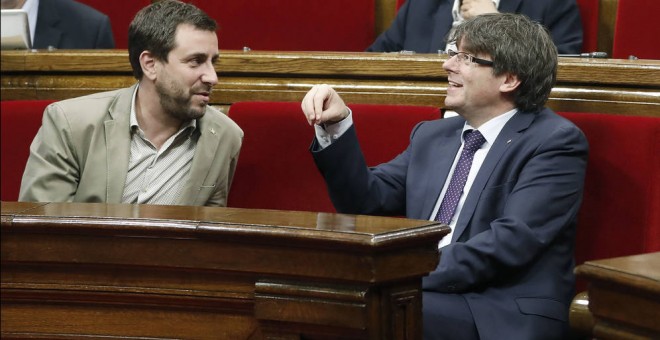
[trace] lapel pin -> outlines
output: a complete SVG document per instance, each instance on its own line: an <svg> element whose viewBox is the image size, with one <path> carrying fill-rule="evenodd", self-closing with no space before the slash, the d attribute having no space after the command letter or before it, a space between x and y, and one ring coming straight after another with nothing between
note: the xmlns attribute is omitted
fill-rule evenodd
<svg viewBox="0 0 660 340"><path fill-rule="evenodd" d="M506 142L507 144L511 143L512 140L510 139Z"/></svg>
<svg viewBox="0 0 660 340"><path fill-rule="evenodd" d="M210 132L215 135L216 133L214 129L215 128L210 128Z"/></svg>

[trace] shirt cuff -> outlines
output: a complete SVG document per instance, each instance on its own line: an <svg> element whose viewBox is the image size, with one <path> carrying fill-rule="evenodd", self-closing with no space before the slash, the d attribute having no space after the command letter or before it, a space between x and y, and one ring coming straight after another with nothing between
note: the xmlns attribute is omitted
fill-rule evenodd
<svg viewBox="0 0 660 340"><path fill-rule="evenodd" d="M317 140L321 148L322 149L326 148L339 138L353 125L352 116L352 111L348 108L349 113L347 117L337 123L327 124L317 125L319 124L314 125Z"/></svg>

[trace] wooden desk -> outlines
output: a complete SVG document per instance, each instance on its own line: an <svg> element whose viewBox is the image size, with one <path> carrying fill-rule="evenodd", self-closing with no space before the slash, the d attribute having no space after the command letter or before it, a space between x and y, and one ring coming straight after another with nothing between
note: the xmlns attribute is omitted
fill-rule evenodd
<svg viewBox="0 0 660 340"><path fill-rule="evenodd" d="M227 339L310 339L325 338L378 339L421 339L421 277L436 268L438 261L437 243L450 229L430 221L320 213L197 207L55 203L50 204L2 202L2 233L1 338L47 338L98 337Z"/></svg>
<svg viewBox="0 0 660 340"><path fill-rule="evenodd" d="M398 104L443 106L447 87L447 74L441 67L446 57L430 54L405 55L396 53L300 52L222 51L217 66L219 81L211 97L211 104L225 108L237 101L299 101L313 84L326 83L335 87L348 103ZM132 76L126 50L66 50L40 51L1 51L1 100L24 99L63 99L132 85L136 81ZM660 60L627 60L572 58L560 58L557 84L552 93L548 105L558 111L590 112L660 116Z"/></svg>
<svg viewBox="0 0 660 340"><path fill-rule="evenodd" d="M660 339L660 252L586 262L576 268L576 274L588 280L589 309L593 316L595 323L591 334L597 339Z"/></svg>

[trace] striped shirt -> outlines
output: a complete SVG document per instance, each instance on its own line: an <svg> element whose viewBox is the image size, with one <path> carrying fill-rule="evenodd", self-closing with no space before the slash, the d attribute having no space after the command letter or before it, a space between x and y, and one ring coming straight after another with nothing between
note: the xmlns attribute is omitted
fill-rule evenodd
<svg viewBox="0 0 660 340"><path fill-rule="evenodd" d="M177 203L180 196L188 179L194 153L199 134L196 130L196 120L192 120L185 124L158 149L147 139L136 118L135 101L136 91L133 95L130 117L130 123L131 141L129 167L122 197L122 203L155 204L172 205Z"/></svg>

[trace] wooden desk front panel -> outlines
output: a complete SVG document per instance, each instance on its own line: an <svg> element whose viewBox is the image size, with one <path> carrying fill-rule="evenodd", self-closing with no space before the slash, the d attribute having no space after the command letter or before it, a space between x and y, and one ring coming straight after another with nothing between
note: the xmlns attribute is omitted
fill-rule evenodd
<svg viewBox="0 0 660 340"><path fill-rule="evenodd" d="M447 85L447 76L441 65L447 57L429 54L404 55L395 53L263 52L222 51L217 67L220 82L215 88L211 98L211 105L228 106L237 101L299 101L313 84L326 83L335 87L349 103L402 104L443 106ZM62 99L129 86L134 83L126 50L66 51L2 51L2 99ZM555 110L660 116L660 60L628 60L561 58L558 73L558 82L551 95L548 105Z"/></svg>
<svg viewBox="0 0 660 340"><path fill-rule="evenodd" d="M660 339L660 252L618 258L589 261L577 267L576 272L578 276L585 278L589 281L589 309L593 316L595 322L592 332L594 337L600 339Z"/></svg>
<svg viewBox="0 0 660 340"><path fill-rule="evenodd" d="M449 228L426 221L334 214L217 208L50 203L46 204L2 202L2 338L69 338L73 336L226 339L292 338L344 337L370 339L421 338L421 277L435 268L438 262L437 243Z"/></svg>

